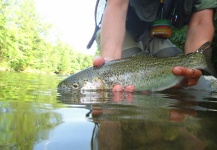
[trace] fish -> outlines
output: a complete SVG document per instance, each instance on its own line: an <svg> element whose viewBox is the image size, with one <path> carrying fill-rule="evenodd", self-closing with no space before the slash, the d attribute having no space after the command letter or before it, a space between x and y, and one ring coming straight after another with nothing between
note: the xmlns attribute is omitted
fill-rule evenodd
<svg viewBox="0 0 217 150"><path fill-rule="evenodd" d="M211 61L211 56L212 50L209 46L211 42L205 42L199 49L192 53L186 55L182 54L172 57L155 57L149 54L143 53L143 52L127 58L106 62L102 66L96 67L90 67L83 70L68 77L59 83L58 90L63 91L89 90L112 90L113 86L119 84L125 87L129 85L133 85L135 87L135 91L161 91L172 87L179 83L183 78L182 76L176 76L172 73L172 69L176 66L181 66L186 68L199 69L204 70L216 77L216 72L210 61Z"/></svg>

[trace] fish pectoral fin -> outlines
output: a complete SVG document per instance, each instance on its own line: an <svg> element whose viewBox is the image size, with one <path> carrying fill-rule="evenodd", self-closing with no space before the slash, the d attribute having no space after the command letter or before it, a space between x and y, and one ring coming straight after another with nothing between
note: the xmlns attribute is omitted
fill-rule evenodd
<svg viewBox="0 0 217 150"><path fill-rule="evenodd" d="M92 81L93 82L86 82L86 83L82 89L88 89L99 90L103 90L108 89L108 85L102 80L100 78L96 77L97 78L93 78Z"/></svg>

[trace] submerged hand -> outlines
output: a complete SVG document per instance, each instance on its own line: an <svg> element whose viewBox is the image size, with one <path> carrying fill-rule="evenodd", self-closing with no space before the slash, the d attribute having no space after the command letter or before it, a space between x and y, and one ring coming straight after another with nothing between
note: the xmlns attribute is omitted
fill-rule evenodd
<svg viewBox="0 0 217 150"><path fill-rule="evenodd" d="M192 86L197 84L199 79L202 74L202 72L200 70L196 69L186 68L178 66L176 67L174 67L172 71L174 74L175 75L179 76L183 76L184 78L181 82L180 84L184 86Z"/></svg>

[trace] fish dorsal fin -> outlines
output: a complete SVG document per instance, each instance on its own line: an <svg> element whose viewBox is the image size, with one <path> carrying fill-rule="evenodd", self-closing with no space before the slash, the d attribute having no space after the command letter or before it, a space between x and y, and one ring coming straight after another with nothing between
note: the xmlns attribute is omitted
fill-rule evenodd
<svg viewBox="0 0 217 150"><path fill-rule="evenodd" d="M208 48L211 44L211 42L207 41L209 42L204 43L196 52L203 53L204 50Z"/></svg>

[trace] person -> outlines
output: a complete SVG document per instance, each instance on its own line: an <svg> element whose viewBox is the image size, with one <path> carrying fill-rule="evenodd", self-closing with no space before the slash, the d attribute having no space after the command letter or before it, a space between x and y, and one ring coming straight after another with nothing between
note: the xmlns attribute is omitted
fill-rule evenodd
<svg viewBox="0 0 217 150"><path fill-rule="evenodd" d="M160 0L107 0L107 3L102 22L101 30L97 34L97 42L101 50L101 56L95 57L93 61L93 66L99 66L108 61L122 58L127 57L136 53L140 51L140 49L143 51L147 51L152 54L158 56L157 54L169 54L162 57L170 57L170 53L176 52L174 55L181 53L179 49L174 46L168 39L156 38L150 37L149 31L145 33L138 44L134 39L133 34L126 29L127 15L129 6L130 6L139 19L148 22L152 22L157 19L156 15L158 11L160 4ZM203 44L208 41L212 41L214 34L214 28L213 21L215 9L217 8L217 0L211 0L208 1L204 0L195 0L194 5L194 11L191 16L188 22L186 41L184 47L184 53L187 54L195 51ZM202 74L200 70L196 69L186 68L180 66L174 67L172 71L175 75L185 77L181 84L184 84L189 86L196 85L198 81ZM115 85L112 91L121 91L123 90L132 92L134 91L134 87L130 85L124 88L122 85ZM137 52L134 53L132 49Z"/></svg>

